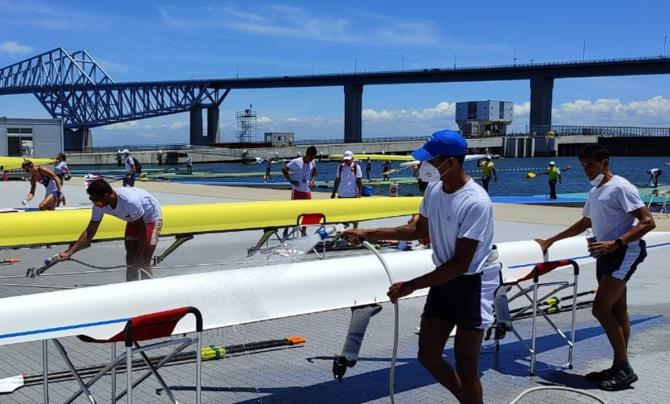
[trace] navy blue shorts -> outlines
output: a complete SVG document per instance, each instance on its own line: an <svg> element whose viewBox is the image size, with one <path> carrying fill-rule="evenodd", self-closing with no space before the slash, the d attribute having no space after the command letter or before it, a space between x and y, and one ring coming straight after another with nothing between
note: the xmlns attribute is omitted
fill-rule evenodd
<svg viewBox="0 0 670 404"><path fill-rule="evenodd" d="M646 248L646 244L644 240L638 240L630 243L622 247L611 253L605 254L597 258L596 265L596 274L599 283L604 274L620 280L628 281L635 271L637 267L647 256Z"/></svg>
<svg viewBox="0 0 670 404"><path fill-rule="evenodd" d="M498 271L469 275L463 275L449 282L430 288L422 316L437 318L465 329L475 329L484 330L492 324L494 319L492 309L494 294L500 283L500 276Z"/></svg>

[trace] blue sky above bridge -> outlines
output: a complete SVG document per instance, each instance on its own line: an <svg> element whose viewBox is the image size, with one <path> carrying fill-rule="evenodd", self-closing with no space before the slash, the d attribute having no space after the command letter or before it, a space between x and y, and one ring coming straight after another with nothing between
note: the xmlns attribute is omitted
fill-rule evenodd
<svg viewBox="0 0 670 404"><path fill-rule="evenodd" d="M575 60L670 55L670 29L667 24L670 3L662 1L610 1L605 8L602 2L574 1L551 2L535 1L495 2L474 0L465 2L428 1L420 2L394 1L281 2L239 1L218 2L122 1L111 2L69 1L0 0L0 67L60 46L69 50L86 49L117 82L129 81L218 78L434 68L443 67L533 63ZM437 129L456 126L453 118L456 101L492 99L516 102L514 127L523 128L528 122L529 85L528 81L473 83L367 86L364 90L364 137L426 135ZM579 125L670 126L670 76L633 76L627 77L556 80L554 88L554 123ZM259 134L265 131L294 131L298 138L341 138L343 129L343 91L342 87L232 91L221 107L220 121L223 141L234 141L234 113L252 105L259 115ZM188 141L188 114L177 115L125 123L94 129L96 145L132 143L183 143ZM43 117L49 116L33 96L0 96L0 116Z"/></svg>

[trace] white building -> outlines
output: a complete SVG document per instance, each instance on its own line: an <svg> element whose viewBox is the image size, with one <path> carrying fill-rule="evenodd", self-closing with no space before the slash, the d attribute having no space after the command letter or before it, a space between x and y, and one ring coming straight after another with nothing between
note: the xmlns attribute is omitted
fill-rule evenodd
<svg viewBox="0 0 670 404"><path fill-rule="evenodd" d="M494 101L489 100L483 101L457 102L456 109L455 119L459 126L460 130L463 135L474 136L497 136L506 134L506 127L513 121L513 102L505 101Z"/></svg>
<svg viewBox="0 0 670 404"><path fill-rule="evenodd" d="M264 141L267 143L271 143L273 147L277 147L292 146L294 143L294 132L264 132Z"/></svg>
<svg viewBox="0 0 670 404"><path fill-rule="evenodd" d="M35 157L52 157L64 150L63 129L62 119L32 119L0 117L0 156Z"/></svg>

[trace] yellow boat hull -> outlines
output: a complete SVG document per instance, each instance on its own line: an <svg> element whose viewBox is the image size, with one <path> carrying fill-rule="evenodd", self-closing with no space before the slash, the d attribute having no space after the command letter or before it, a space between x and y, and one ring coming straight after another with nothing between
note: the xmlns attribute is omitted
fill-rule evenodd
<svg viewBox="0 0 670 404"><path fill-rule="evenodd" d="M306 213L323 213L329 223L360 221L408 215L418 213L421 197L379 197L373 198L247 202L163 206L163 236L249 230L296 225L297 216ZM90 209L32 212L0 213L0 248L70 243L76 241L89 222L91 214ZM125 227L125 222L111 216L105 216L95 237L95 241L122 239Z"/></svg>
<svg viewBox="0 0 670 404"><path fill-rule="evenodd" d="M375 154L355 154L354 156L357 161L360 161L368 159L375 161L386 161L384 160L393 161L414 161L415 159L410 155L397 155ZM336 153L332 154L329 154L329 159L341 159L343 155L341 154Z"/></svg>
<svg viewBox="0 0 670 404"><path fill-rule="evenodd" d="M21 165L25 160L29 160L33 162L33 164L39 166L39 165L52 164L55 160L51 158L35 158L13 157L8 157L0 156L0 167L5 171L17 170L21 169Z"/></svg>

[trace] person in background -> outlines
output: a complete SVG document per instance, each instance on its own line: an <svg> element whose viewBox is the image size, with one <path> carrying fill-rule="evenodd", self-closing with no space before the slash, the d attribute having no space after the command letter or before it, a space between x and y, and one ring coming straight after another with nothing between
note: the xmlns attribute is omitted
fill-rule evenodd
<svg viewBox="0 0 670 404"><path fill-rule="evenodd" d="M653 168L647 171L649 175L649 185L653 187L653 188L657 188L658 186L658 181L662 173L663 172L659 169L657 168Z"/></svg>
<svg viewBox="0 0 670 404"><path fill-rule="evenodd" d="M46 190L45 197L39 205L39 210L55 210L62 194L62 183L56 174L48 168L43 166L35 167L31 160L25 160L22 164L22 168L29 176L30 190L26 198L22 201L22 205L25 206L34 198L35 189L38 182L45 186Z"/></svg>
<svg viewBox="0 0 670 404"><path fill-rule="evenodd" d="M482 171L482 185L484 189L488 194L489 190L489 182L493 176L494 182L497 182L497 175L495 165L491 159L491 155L487 155L484 159L480 164L480 168Z"/></svg>
<svg viewBox="0 0 670 404"><path fill-rule="evenodd" d="M264 182L268 183L268 181L272 182L271 169L272 171L272 161L271 157L264 157L263 161L265 165L265 169Z"/></svg>
<svg viewBox="0 0 670 404"><path fill-rule="evenodd" d="M372 163L370 158L368 157L366 160L365 165L366 180L371 181Z"/></svg>
<svg viewBox="0 0 670 404"><path fill-rule="evenodd" d="M386 181L390 179L389 176L389 172L391 168L391 163L389 160L385 160L382 167L383 180Z"/></svg>
<svg viewBox="0 0 670 404"><path fill-rule="evenodd" d="M405 225L393 228L359 229L347 229L343 235L352 241L375 240L415 240L430 236L433 253L434 270L416 278L392 284L387 293L393 303L419 289L430 288L421 319L418 356L419 361L435 379L451 392L462 403L482 403L482 390L478 368L479 354L484 332L493 322L492 304L495 291L499 285L501 264L489 260L494 232L494 222L492 204L488 195L473 179L466 175L463 166L468 144L459 133L447 129L433 134L423 147L411 153L415 159L421 161L420 176L429 183L420 207L420 218ZM452 367L443 357L445 345L454 326L456 330L454 347L456 366Z"/></svg>
<svg viewBox="0 0 670 404"><path fill-rule="evenodd" d="M157 156L158 165L161 166L163 165L163 151L158 149Z"/></svg>
<svg viewBox="0 0 670 404"><path fill-rule="evenodd" d="M56 163L54 166L54 173L58 176L61 181L61 185L64 185L64 181L70 179L70 172L67 165L66 161L66 157L64 153L58 153L55 158ZM66 205L66 201L65 198L64 193L61 193L58 201L57 206Z"/></svg>
<svg viewBox="0 0 670 404"><path fill-rule="evenodd" d="M129 149L125 149L121 152L124 158L125 170L125 174L123 180L123 186L133 187L135 182L136 174L136 168L134 160L130 155Z"/></svg>
<svg viewBox="0 0 670 404"><path fill-rule="evenodd" d="M561 174L560 170L556 165L554 161L551 161L547 170L549 189L550 187L550 199L557 199L556 187L556 183L561 183Z"/></svg>
<svg viewBox="0 0 670 404"><path fill-rule="evenodd" d="M116 153L116 158L117 166L120 167L123 165L123 162L121 150L118 150L117 155Z"/></svg>
<svg viewBox="0 0 670 404"><path fill-rule="evenodd" d="M151 265L152 259L162 227L162 216L160 205L155 197L143 189L126 187L113 189L105 180L97 178L91 181L86 190L93 204L91 218L88 225L76 242L63 252L59 253L60 260L67 260L79 250L89 247L105 214L109 214L122 220L126 221L125 236L126 264L127 264L126 281L133 281L153 278Z"/></svg>
<svg viewBox="0 0 670 404"><path fill-rule="evenodd" d="M186 160L187 168L187 174L192 174L192 170L193 164L191 156L187 154L187 162Z"/></svg>
<svg viewBox="0 0 670 404"><path fill-rule="evenodd" d="M314 187L317 176L316 162L314 160L317 154L317 150L315 146L309 146L306 151L304 157L296 157L285 165L282 170L283 175L292 186L291 200L307 199L311 199L311 188Z"/></svg>
<svg viewBox="0 0 670 404"><path fill-rule="evenodd" d="M609 152L597 143L585 147L580 153L579 159L585 174L593 187L589 192L582 214L582 218L567 229L547 239L536 239L545 253L557 241L580 234L592 227L595 240L588 240L588 249L591 256L596 257L596 275L598 286L593 305L592 313L603 327L613 351L613 362L610 368L586 374L585 379L599 384L599 389L610 390L619 390L628 387L638 379L629 362L627 354L631 326L627 308L627 284L637 267L646 258L646 245L642 237L656 227L652 216L639 195L637 188L624 178L614 174L610 167Z"/></svg>
<svg viewBox="0 0 670 404"><path fill-rule="evenodd" d="M332 193L330 198L335 198L337 193L338 198L357 198L361 196L363 184L362 183L362 171L360 166L354 161L354 154L350 151L346 151L344 154L341 162L337 169L336 176Z"/></svg>

